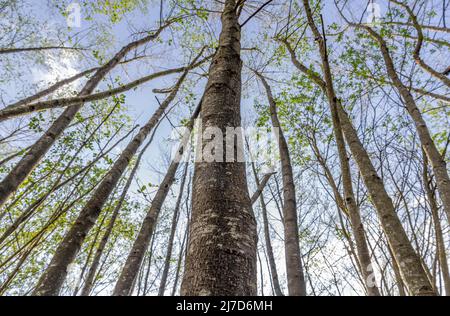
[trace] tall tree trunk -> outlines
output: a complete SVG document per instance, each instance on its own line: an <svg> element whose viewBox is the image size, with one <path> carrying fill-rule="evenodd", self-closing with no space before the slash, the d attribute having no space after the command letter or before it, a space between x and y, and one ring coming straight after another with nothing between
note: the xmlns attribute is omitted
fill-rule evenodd
<svg viewBox="0 0 450 316"><path fill-rule="evenodd" d="M169 270L170 266L170 262L172 255L173 244L176 230L178 221L181 202L183 195L184 188L189 165L187 162L181 179L180 189L174 210L170 234L168 242L167 250L165 260L164 267L161 278L158 296L163 296L165 289Z"/></svg>
<svg viewBox="0 0 450 316"><path fill-rule="evenodd" d="M137 275L146 251L150 242L150 238L152 234L162 206L171 186L175 180L176 172L181 161L176 157L170 164L165 176L158 189L152 201L152 203L141 226L140 230L128 255L127 259L118 279L113 292L113 296L128 296L132 294L132 286ZM194 112L188 124L189 131L193 129L194 121L198 116L202 105L202 100ZM189 138L184 138L181 142L177 152L181 157L185 152Z"/></svg>
<svg viewBox="0 0 450 316"><path fill-rule="evenodd" d="M432 189L432 185L430 177L428 175L428 162L427 158L426 153L423 153L423 178L424 186L431 211L434 228L435 232L436 244L436 250L438 259L440 264L444 285L446 296L450 296L450 276L449 269L446 252L442 229L440 221L439 212L439 208L435 198L434 190Z"/></svg>
<svg viewBox="0 0 450 316"><path fill-rule="evenodd" d="M156 131L161 121L158 121L150 138L146 145L143 148L138 156L120 196L117 204L114 209L106 230L97 248L95 253L94 258L89 269L81 294L81 296L89 296L93 286L102 255L111 234L113 230L116 220L122 207L123 203L137 171L140 165L141 160L143 155L152 142Z"/></svg>
<svg viewBox="0 0 450 316"><path fill-rule="evenodd" d="M278 132L278 144L281 163L283 186L283 214L285 254L288 290L290 296L306 296L306 285L302 266L299 242L299 234L297 208L294 180L288 145L280 124L277 113L276 104L272 94L271 89L266 80L263 76L257 73L265 89L268 99L272 125Z"/></svg>
<svg viewBox="0 0 450 316"><path fill-rule="evenodd" d="M385 189L382 179L378 175L354 128L347 114L342 107L339 101L337 101L339 116L344 134L348 144L361 173L362 177L372 199L379 218L398 266L410 292L414 295L436 295L418 256L414 250L408 237L397 215L392 201Z"/></svg>
<svg viewBox="0 0 450 316"><path fill-rule="evenodd" d="M319 31L314 21L313 14L309 5L309 0L303 0L304 5L307 17L308 23L318 43L321 58L325 84L325 92L329 102L333 125L333 129L337 147L342 173L343 188L345 205L347 209L352 229L354 233L355 239L361 271L367 291L370 296L379 296L380 294L371 274L372 268L369 250L367 245L364 227L361 221L360 211L358 207L354 196L350 170L344 138L336 106L336 97L333 85L333 80L331 70L329 63L324 25L322 20L322 32Z"/></svg>
<svg viewBox="0 0 450 316"><path fill-rule="evenodd" d="M181 295L256 295L257 285L256 246L257 242L256 223L249 198L244 162L196 162L194 176L192 206L192 221L190 227L188 250L184 276L181 288ZM240 31L235 0L226 0L221 18L222 26L218 49L209 70L209 77L203 98L202 113L202 133L207 127L219 128L225 135L226 127L241 127L240 106L241 86ZM233 157L243 149L236 146L228 146L227 150L233 149ZM208 141L203 140L205 146L210 145ZM239 134L238 142L242 140ZM225 149L223 157L225 160Z"/></svg>
<svg viewBox="0 0 450 316"><path fill-rule="evenodd" d="M0 207L4 204L12 193L16 191L21 184L44 156L57 139L70 124L73 119L83 105L83 103L79 103L66 108L62 114L57 118L50 127L28 151L26 154L0 183ZM148 36L124 46L110 61L98 69L88 81L80 92L78 96L85 96L91 94L102 79L124 58L127 53L140 46L158 37L162 30L170 24L167 23L160 27L156 33Z"/></svg>
<svg viewBox="0 0 450 316"><path fill-rule="evenodd" d="M160 119L164 112L175 97L184 79L189 71L185 71L178 81L170 94L159 107L151 118L140 130L137 134L127 146L97 188L62 241L59 245L48 267L41 277L36 288L33 293L35 295L58 295L67 273L67 267L75 258L87 234L94 224L100 213L104 204L126 169L130 161L135 154L142 143Z"/></svg>
<svg viewBox="0 0 450 316"><path fill-rule="evenodd" d="M407 86L404 85L396 71L389 49L386 42L381 35L368 26L362 25L356 25L356 27L362 27L378 42L386 67L387 73L391 80L393 85L399 93L407 110L415 125L421 144L425 151L434 173L436 180L437 188L447 216L448 221L450 224L450 178L447 169L445 160L437 148L433 140L429 130L420 110L417 106L413 96Z"/></svg>
<svg viewBox="0 0 450 316"><path fill-rule="evenodd" d="M293 50L287 42L285 43L291 55L291 59L296 67L310 77L323 91L327 96L332 114L337 112L339 121L346 141L354 157L366 186L372 199L382 226L392 250L401 270L402 275L411 293L415 295L436 295L422 266L420 258L414 250L408 237L395 210L393 203L384 186L382 179L378 176L377 172L371 161L367 152L364 148L350 119L337 98L334 91L331 70L329 66L326 43L326 39L323 36L324 31L320 32L315 24L312 12L308 0L303 0L304 5L309 25L316 39L319 43L319 47L323 68L325 80L300 63L296 58Z"/></svg>
<svg viewBox="0 0 450 316"><path fill-rule="evenodd" d="M371 296L380 296L373 272L373 267L371 262L370 253L367 244L365 230L361 219L360 210L356 202L353 190L350 167L340 122L335 107L333 107L333 121L335 137L338 150L339 158L341 164L342 178L345 205L348 211L351 226L354 234L357 251L362 274L368 295Z"/></svg>
<svg viewBox="0 0 450 316"><path fill-rule="evenodd" d="M280 287L278 275L275 258L270 237L269 223L266 204L264 198L263 194L260 194L259 196L262 213L264 234L265 241L267 252L273 287L275 295L280 296L284 295ZM262 183L260 183L257 172L254 162L252 162L251 165L256 184L259 188Z"/></svg>

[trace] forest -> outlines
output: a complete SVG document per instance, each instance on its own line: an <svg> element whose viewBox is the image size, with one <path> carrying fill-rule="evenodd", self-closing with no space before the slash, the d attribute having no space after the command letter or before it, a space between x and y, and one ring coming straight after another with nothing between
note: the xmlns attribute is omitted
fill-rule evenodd
<svg viewBox="0 0 450 316"><path fill-rule="evenodd" d="M0 296L450 296L450 167L450 16L449 0L0 0Z"/></svg>

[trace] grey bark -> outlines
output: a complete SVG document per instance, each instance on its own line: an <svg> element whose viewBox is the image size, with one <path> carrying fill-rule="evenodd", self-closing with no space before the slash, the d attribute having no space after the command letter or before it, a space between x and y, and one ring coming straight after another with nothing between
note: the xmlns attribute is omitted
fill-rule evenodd
<svg viewBox="0 0 450 316"><path fill-rule="evenodd" d="M347 142L357 163L364 182L372 199L382 226L399 267L401 273L410 291L414 295L436 295L430 282L422 266L420 258L414 250L408 237L397 215L392 201L385 189L382 179L378 175L375 168L372 163L349 119L347 115L339 102L337 102L339 114L339 118L342 123L342 128Z"/></svg>
<svg viewBox="0 0 450 316"><path fill-rule="evenodd" d="M283 132L278 118L276 104L272 94L271 89L265 78L261 75L257 73L265 89L267 95L272 125L278 132L278 143L281 165L283 185L283 205L285 257L287 275L288 291L290 296L306 296L306 286L301 259L302 259L299 243L299 231L298 224L297 205L295 193L295 187L293 173L288 145Z"/></svg>
<svg viewBox="0 0 450 316"><path fill-rule="evenodd" d="M113 89L87 95L65 98L56 99L28 104L13 106L0 110L0 121L23 115L37 111L56 108L71 106L78 103L85 103L103 99L128 91L144 83L152 80L156 78L182 72L191 69L195 68L207 61L211 57L207 57L202 60L190 65L186 67L181 67L160 71L143 77Z"/></svg>
<svg viewBox="0 0 450 316"><path fill-rule="evenodd" d="M256 295L257 285L256 246L257 242L256 223L252 210L247 186L245 162L208 162L202 161L195 164L192 204L192 219L190 227L188 248L184 276L181 288L181 295L238 295ZM222 26L218 49L210 67L208 82L203 96L202 113L202 131L210 126L218 128L225 134L226 127L241 127L240 109L241 87L240 30L235 0L226 0L221 18ZM238 149L236 145L231 148L234 156ZM207 145L208 141L203 140L203 146Z"/></svg>
<svg viewBox="0 0 450 316"><path fill-rule="evenodd" d="M171 293L171 296L175 296L176 291L178 286L181 269L183 259L185 251L185 247L187 239L188 233L189 225L187 225L181 245L177 262L176 271L174 281ZM186 223L189 224L189 221ZM188 185L189 189L190 185Z"/></svg>

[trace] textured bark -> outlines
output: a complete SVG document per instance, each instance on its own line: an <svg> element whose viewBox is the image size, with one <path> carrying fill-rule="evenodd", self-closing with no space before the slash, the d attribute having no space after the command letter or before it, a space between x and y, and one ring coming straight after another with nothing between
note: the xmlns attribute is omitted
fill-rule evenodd
<svg viewBox="0 0 450 316"><path fill-rule="evenodd" d="M264 77L258 74L258 76L263 84L268 98L272 126L278 130L278 143L281 165L283 185L283 204L285 256L288 290L290 296L306 296L306 286L301 259L301 255L299 243L299 234L297 208L294 179L293 174L288 145L280 124L277 113L276 104L272 94L271 89Z"/></svg>
<svg viewBox="0 0 450 316"><path fill-rule="evenodd" d="M280 286L276 264L275 257L273 251L270 235L269 224L267 209L263 194L259 194L259 198L261 207L263 220L264 236L267 253L271 275L274 293L278 296L284 296ZM267 182L272 174L266 174L263 179L260 183L254 162L252 162L251 165L254 177L255 177L255 182L258 188L262 186L261 193L265 185L263 187L264 181Z"/></svg>
<svg viewBox="0 0 450 316"><path fill-rule="evenodd" d="M62 241L59 245L48 267L41 277L36 288L33 293L35 295L58 295L67 273L67 267L75 258L85 238L89 231L95 223L101 211L103 206L133 157L142 143L160 119L169 105L175 98L180 86L189 71L185 71L176 84L171 93L163 102L155 112L151 118L140 130L127 146L111 168L95 191Z"/></svg>
<svg viewBox="0 0 450 316"><path fill-rule="evenodd" d="M445 243L439 215L439 209L432 186L431 180L428 174L428 161L425 153L423 153L423 178L424 186L431 211L434 228L435 232L436 242L436 248L437 255L441 269L444 285L446 296L450 296L450 275L446 252Z"/></svg>
<svg viewBox="0 0 450 316"><path fill-rule="evenodd" d="M256 223L251 206L247 186L245 162L202 162L195 163L192 205L192 215L184 277L181 288L181 295L256 295L257 288L256 283L257 272L256 259L256 246L257 240ZM219 46L209 70L209 79L203 96L202 115L202 130L208 127L218 127L225 134L226 127L241 127L240 108L241 87L240 28L236 12L236 0L226 0L221 19L222 29L219 40ZM207 145L209 141L203 140L203 146ZM234 145L233 154L239 149Z"/></svg>
<svg viewBox="0 0 450 316"><path fill-rule="evenodd" d="M150 238L152 235L162 206L169 191L171 186L175 180L176 172L180 163L176 158L170 164L165 176L158 189L152 201L152 203L144 219L137 237L134 242L114 289L113 294L115 296L128 296L132 294L132 287L138 273L146 251L150 242ZM187 127L192 130L194 124L194 120L198 117L202 103L201 101L200 104L194 112ZM178 151L181 157L187 145L188 138L186 138L180 143Z"/></svg>
<svg viewBox="0 0 450 316"><path fill-rule="evenodd" d="M3 180L0 184L0 207L5 203L8 198L21 184L44 156L57 139L70 124L76 114L81 108L83 104L79 103L66 108L50 127L28 151L26 154ZM79 94L79 96L85 96L91 94L99 83L105 76L111 70L124 58L126 54L137 47L157 38L161 32L169 24L165 24L156 33L148 36L124 46L108 63L98 69L92 77L87 82Z"/></svg>
<svg viewBox="0 0 450 316"><path fill-rule="evenodd" d="M400 94L408 112L414 123L422 146L426 153L436 178L437 188L447 216L448 221L450 224L450 178L447 170L446 163L436 146L432 138L426 123L409 89L403 83L397 73L387 45L382 36L369 27L364 25L356 25L356 27L363 27L379 44L380 48L385 64L387 72L394 86Z"/></svg>
<svg viewBox="0 0 450 316"><path fill-rule="evenodd" d="M187 174L188 170L188 163L186 163L182 178L181 179L180 189L174 210L173 214L170 234L168 242L166 255L162 274L158 294L158 296L163 296L165 289L169 270L170 266L170 262L172 255L173 244L176 230L178 221L181 202L183 195L184 188Z"/></svg>

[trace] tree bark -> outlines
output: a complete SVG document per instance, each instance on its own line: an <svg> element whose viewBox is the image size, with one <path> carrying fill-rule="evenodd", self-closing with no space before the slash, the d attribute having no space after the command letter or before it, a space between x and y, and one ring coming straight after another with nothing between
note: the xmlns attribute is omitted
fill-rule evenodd
<svg viewBox="0 0 450 316"><path fill-rule="evenodd" d="M103 99L128 91L142 84L157 78L173 74L178 73L198 67L211 57L207 57L186 67L181 67L164 70L150 74L116 88L113 89L87 95L49 100L28 104L29 103L16 106L13 106L0 110L0 122L4 120L38 111L63 107L67 107L79 103L85 103Z"/></svg>
<svg viewBox="0 0 450 316"><path fill-rule="evenodd" d="M278 144L281 163L283 186L283 214L285 254L288 290L290 296L306 296L306 286L301 259L301 253L299 243L299 234L297 208L294 180L288 145L280 124L277 113L276 104L272 94L271 89L265 78L261 75L257 73L265 89L268 100L272 125L278 132Z"/></svg>
<svg viewBox="0 0 450 316"><path fill-rule="evenodd" d="M94 258L89 269L81 294L81 296L89 296L93 286L102 255L111 234L113 230L116 220L122 207L123 203L137 171L140 165L141 160L143 155L152 142L156 131L161 121L158 121L158 123L155 127L153 132L148 142L143 148L138 156L120 196L117 204L115 207L111 217L109 221L108 226L97 248L95 253Z"/></svg>
<svg viewBox="0 0 450 316"><path fill-rule="evenodd" d="M256 246L257 242L256 225L248 192L245 168L245 162L208 162L202 161L195 164L192 206L192 219L190 230L185 272L181 288L181 295L238 295L256 295L257 285ZM203 98L202 113L202 131L209 127L219 128L225 134L226 127L241 127L240 108L241 86L240 31L235 0L226 0L221 18L222 28L219 40L219 46L210 68L208 81ZM226 148L233 151L233 157L239 148L235 144L234 148ZM203 146L207 145L208 141L203 140Z"/></svg>

